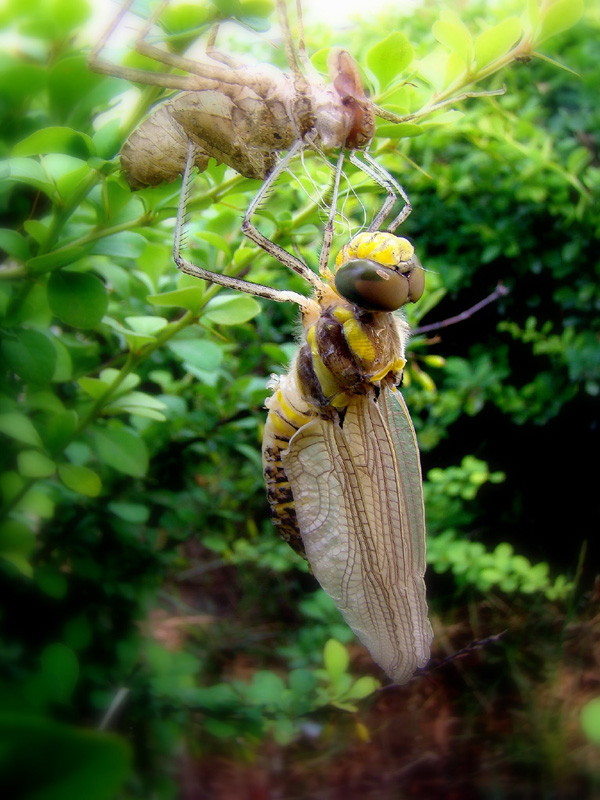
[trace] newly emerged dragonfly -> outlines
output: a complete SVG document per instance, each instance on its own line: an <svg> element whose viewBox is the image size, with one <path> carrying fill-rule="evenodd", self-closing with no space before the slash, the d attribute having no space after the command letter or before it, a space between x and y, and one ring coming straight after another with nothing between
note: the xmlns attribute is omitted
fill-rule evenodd
<svg viewBox="0 0 600 800"><path fill-rule="evenodd" d="M319 276L295 256L292 268L313 285L312 298L215 273L190 263L178 252L184 211L180 206L175 248L176 265L185 273L240 291L281 302L295 302L300 308L304 338L286 375L273 377L263 444L263 467L273 519L282 537L307 559L315 576L374 659L396 683L403 683L428 662L432 634L425 596L425 524L419 452L410 416L398 388L402 378L409 327L396 312L404 304L418 300L424 291L424 272L409 240L372 228L356 236L338 253L333 271L328 265L344 153L337 160L332 202L319 261ZM264 248L288 267L290 259L280 258L281 248L271 243ZM191 151L184 178L185 187L194 164Z"/></svg>

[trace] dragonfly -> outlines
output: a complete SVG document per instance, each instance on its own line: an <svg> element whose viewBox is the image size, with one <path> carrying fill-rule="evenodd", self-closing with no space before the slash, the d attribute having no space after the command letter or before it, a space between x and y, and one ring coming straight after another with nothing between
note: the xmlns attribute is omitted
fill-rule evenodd
<svg viewBox="0 0 600 800"><path fill-rule="evenodd" d="M299 306L304 337L285 375L272 376L262 451L264 475L273 521L283 539L308 560L313 574L362 643L395 684L405 683L428 662L432 637L425 592L425 522L420 459L414 427L400 390L410 327L397 312L404 304L417 301L424 293L424 270L410 241L372 226L352 238L340 251L331 270L329 264L335 214L344 159L343 151L338 157L331 206L320 251L318 276L307 264L266 239L265 250L284 265L301 274L314 289L311 297L210 271L185 260L179 249L184 217L183 202L179 210L174 257L178 267L187 274L252 295ZM184 176L184 186L190 178L194 160L190 152Z"/></svg>

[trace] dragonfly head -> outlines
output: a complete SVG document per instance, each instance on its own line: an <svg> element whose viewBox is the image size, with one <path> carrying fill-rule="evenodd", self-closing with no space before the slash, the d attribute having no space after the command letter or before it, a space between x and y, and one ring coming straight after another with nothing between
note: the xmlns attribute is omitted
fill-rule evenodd
<svg viewBox="0 0 600 800"><path fill-rule="evenodd" d="M357 306L367 310L392 312L409 302L415 302L422 296L424 289L424 272L411 244L406 239L380 232L365 232L357 235L341 250L336 259L334 280L336 290L340 296Z"/></svg>

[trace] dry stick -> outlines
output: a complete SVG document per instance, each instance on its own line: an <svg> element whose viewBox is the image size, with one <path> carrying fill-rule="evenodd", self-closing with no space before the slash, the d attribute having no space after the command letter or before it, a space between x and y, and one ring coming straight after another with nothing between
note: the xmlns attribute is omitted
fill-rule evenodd
<svg viewBox="0 0 600 800"><path fill-rule="evenodd" d="M415 678L425 675L444 666L449 663L453 662L460 657L470 654L500 640L508 631L504 630L496 634L491 635L482 639L475 640L468 645L452 654L438 661L434 661L432 664L421 670L416 674Z"/></svg>
<svg viewBox="0 0 600 800"><path fill-rule="evenodd" d="M448 664L456 661L460 658L482 649L493 643L500 641L503 636L507 633L507 629L496 634L491 635L482 639L475 640L465 647L438 661L432 660L428 666L417 671L409 683L416 681L441 668ZM389 684L382 687L377 691L384 692L400 688L395 684Z"/></svg>
<svg viewBox="0 0 600 800"><path fill-rule="evenodd" d="M415 328L412 332L413 337L415 335L426 333L452 325L467 319L479 311L487 305L509 294L510 290L500 282L499 282L495 290L487 297L470 308L459 314L436 323Z"/></svg>

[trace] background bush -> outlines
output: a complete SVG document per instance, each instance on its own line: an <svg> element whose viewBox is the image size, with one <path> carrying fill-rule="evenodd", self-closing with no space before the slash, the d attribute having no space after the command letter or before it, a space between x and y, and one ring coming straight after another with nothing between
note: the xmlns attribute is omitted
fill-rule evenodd
<svg viewBox="0 0 600 800"><path fill-rule="evenodd" d="M259 453L268 375L283 370L294 348L296 309L227 293L177 274L170 258L178 184L132 193L120 175L116 156L124 138L158 98L157 89L142 87L129 105L115 105L128 84L87 71L84 34L91 12L85 0L6 2L0 16L9 43L0 59L0 119L4 268L0 274L2 393L0 412L3 518L0 534L3 745L0 762L16 796L29 797L216 797L282 791L291 797L358 787L364 796L397 797L398 787L432 797L463 785L483 796L543 795L548 786L583 796L597 788L598 671L594 597L597 474L598 316L598 11L570 29L576 3L541 6L549 18L566 15L565 31L539 47L570 70L540 59L512 65L483 86L507 93L458 105L462 112L403 128L382 124L373 152L406 186L415 209L401 230L412 239L428 272L428 296L408 313L412 326L425 325L468 309L503 281L511 294L465 322L413 338L404 392L423 448L429 543L428 587L438 657L506 629L503 640L403 688L376 692L381 676L295 554L274 535L264 495ZM382 105L393 110L422 100L423 75L443 80L440 59L466 40L457 20L425 7L417 13L383 12L340 34L306 20L312 52L343 42L365 68ZM239 220L258 184L214 165L198 178L190 205L188 241L195 263L242 273L255 281L306 292L301 282L242 240ZM260 227L315 265L324 217L306 195L303 172L280 183L260 218ZM521 13L521 6L505 2L500 8L470 5L462 19L474 34ZM343 208L356 225L382 201L368 183L352 175L356 194ZM171 26L203 25L232 9L211 5L172 11ZM257 28L267 28L268 6L256 3L241 8ZM307 171L318 186L326 185L331 173L309 158ZM374 45L396 49L397 77ZM385 39L392 29L403 32L423 61L414 61L403 39ZM264 46L265 57L283 66L283 56Z"/></svg>

